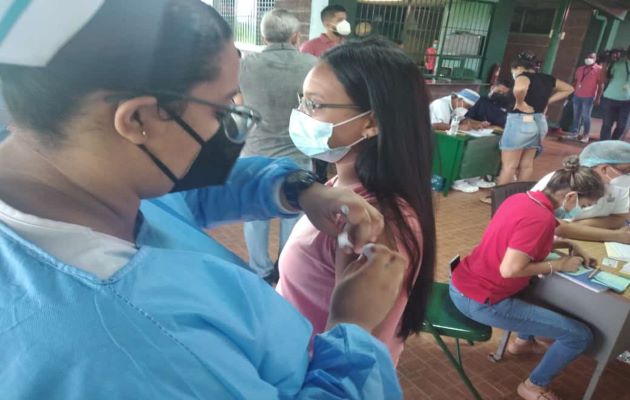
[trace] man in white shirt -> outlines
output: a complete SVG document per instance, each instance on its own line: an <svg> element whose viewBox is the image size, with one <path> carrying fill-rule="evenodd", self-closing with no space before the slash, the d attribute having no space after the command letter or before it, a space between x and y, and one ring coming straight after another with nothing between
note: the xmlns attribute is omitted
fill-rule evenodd
<svg viewBox="0 0 630 400"><path fill-rule="evenodd" d="M437 130L449 130L451 119L456 115L463 119L468 109L472 107L479 99L480 97L478 93L470 89L463 89L450 95L439 98L431 102L430 107L430 117L433 128Z"/></svg>
<svg viewBox="0 0 630 400"><path fill-rule="evenodd" d="M630 143L619 141L604 141L590 144L580 153L579 159L582 166L590 167L599 175L606 185L605 195L593 206L580 211L572 220L562 220L556 231L557 235L567 238L579 240L602 241L612 241L630 244L630 229L626 224L630 219L630 201L629 197L630 179ZM553 173L550 173L541 179L532 189L539 191L545 188Z"/></svg>

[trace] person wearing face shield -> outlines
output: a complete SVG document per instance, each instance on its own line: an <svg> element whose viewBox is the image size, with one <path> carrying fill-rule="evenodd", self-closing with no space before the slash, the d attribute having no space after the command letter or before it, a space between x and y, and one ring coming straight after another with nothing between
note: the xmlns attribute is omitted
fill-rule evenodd
<svg viewBox="0 0 630 400"><path fill-rule="evenodd" d="M433 100L430 104L430 116L432 127L437 130L442 130L444 131L449 130L452 118L458 118L460 121L463 120L468 110L476 104L480 97L478 93L470 89L463 89L458 92L455 92L450 95Z"/></svg>
<svg viewBox="0 0 630 400"><path fill-rule="evenodd" d="M341 43L345 37L351 34L351 26L347 19L347 11L342 5L330 5L321 10L321 20L325 30L319 37L306 41L301 45L300 50L303 53L308 53L313 55L319 57L327 50Z"/></svg>
<svg viewBox="0 0 630 400"><path fill-rule="evenodd" d="M0 391L2 399L177 399L402 398L401 391L387 348L370 334L394 304L402 285L406 262L400 254L378 244L363 245L376 240L383 228L383 217L361 197L343 188L326 188L288 159L273 160L259 157L237 159L247 135L261 119L252 108L231 103L238 86L239 61L228 24L211 6L197 0L68 0L63 3L35 0L7 2L0 12L4 28L0 36L0 73L3 95L15 127L0 147L0 342L6 344L0 354ZM231 252L201 230L225 222L296 215L301 208L317 228L336 236L340 222L348 225L349 251L361 253L336 283L326 332L317 335L310 355L311 324Z"/></svg>
<svg viewBox="0 0 630 400"><path fill-rule="evenodd" d="M602 180L605 184L605 194L594 205L569 212L563 211L559 212L560 225L556 228L556 234L562 237L579 240L598 241L610 241L630 244L630 230L626 223L630 218L630 202L629 198L630 178L630 143L619 141L606 141L592 143L585 147L579 155L580 164L593 170ZM543 190L548 184L553 174L551 173L541 179L532 190Z"/></svg>
<svg viewBox="0 0 630 400"><path fill-rule="evenodd" d="M480 97L478 93L470 89L463 89L458 92L455 92L450 95L439 98L432 101L429 106L430 114L430 121L433 129L437 130L448 131L452 124L456 127L462 124L465 126L469 123L464 121L467 113L478 101ZM453 182L453 189L469 193L478 191L479 187L472 184L465 179L461 179ZM480 178L471 178L471 182L481 182Z"/></svg>
<svg viewBox="0 0 630 400"><path fill-rule="evenodd" d="M541 306L529 303L521 299L518 294L528 286L532 277L557 271L574 272L582 265L594 265L596 261L577 245L567 240L556 240L554 236L559 217L576 209L590 207L604 194L604 185L601 179L592 169L580 166L576 155L564 159L564 167L553 173L548 185L541 191L534 190L509 196L501 205L491 219L478 245L461 262L453 271L450 287L450 296L457 309L470 318L480 323L505 330L518 332L518 337L508 345L507 351L515 355L544 355L526 379L517 386L517 394L525 400L560 399L548 386L570 363L589 348L594 338L590 328L581 322ZM546 260L553 248L569 248L569 254L556 260ZM544 337L555 340L548 348L536 341L535 337Z"/></svg>

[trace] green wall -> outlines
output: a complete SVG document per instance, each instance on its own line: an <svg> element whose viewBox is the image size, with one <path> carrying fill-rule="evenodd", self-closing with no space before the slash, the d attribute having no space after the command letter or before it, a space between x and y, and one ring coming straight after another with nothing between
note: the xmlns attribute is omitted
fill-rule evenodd
<svg viewBox="0 0 630 400"><path fill-rule="evenodd" d="M508 40L512 18L514 11L514 1L510 0L501 0L496 4L489 32L485 56L481 70L480 79L486 82L494 64L502 64Z"/></svg>
<svg viewBox="0 0 630 400"><path fill-rule="evenodd" d="M617 31L616 37L614 40L612 47L617 48L627 49L630 44L630 13L628 13L625 21L621 22Z"/></svg>

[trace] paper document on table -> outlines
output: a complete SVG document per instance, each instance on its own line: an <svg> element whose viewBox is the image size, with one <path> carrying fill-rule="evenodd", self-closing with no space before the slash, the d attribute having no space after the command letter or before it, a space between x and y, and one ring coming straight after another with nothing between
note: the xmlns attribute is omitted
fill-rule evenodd
<svg viewBox="0 0 630 400"><path fill-rule="evenodd" d="M604 271L600 271L595 275L594 280L610 288L616 292L620 293L625 291L630 285L630 280L623 277L612 274Z"/></svg>
<svg viewBox="0 0 630 400"><path fill-rule="evenodd" d="M605 245L608 257L610 257L623 260L630 261L630 245L616 242L605 242Z"/></svg>
<svg viewBox="0 0 630 400"><path fill-rule="evenodd" d="M478 130L473 130L461 131L471 136L477 137L492 136L493 134L493 129L476 129Z"/></svg>
<svg viewBox="0 0 630 400"><path fill-rule="evenodd" d="M620 272L627 274L630 274L630 263L626 263L621 269Z"/></svg>

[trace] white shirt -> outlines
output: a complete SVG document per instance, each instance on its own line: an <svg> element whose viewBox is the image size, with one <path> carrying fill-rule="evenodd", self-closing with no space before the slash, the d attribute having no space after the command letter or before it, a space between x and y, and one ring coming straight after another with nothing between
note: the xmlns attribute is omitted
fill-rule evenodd
<svg viewBox="0 0 630 400"><path fill-rule="evenodd" d="M20 236L44 250L65 264L71 265L86 271L102 279L107 279L129 262L137 251L136 247L133 243L96 231L84 226L46 219L24 213L8 205L0 200L0 222L6 224Z"/></svg>
<svg viewBox="0 0 630 400"><path fill-rule="evenodd" d="M604 217L616 214L625 214L629 212L630 208L629 190L618 186L607 184L605 186L605 193L603 197L599 199L593 207L585 212L579 212L573 220L579 220L600 217ZM532 189L534 191L541 191L545 189L549 181L554 173L552 172L541 179Z"/></svg>
<svg viewBox="0 0 630 400"><path fill-rule="evenodd" d="M451 120L453 111L451 99L451 95L449 95L435 100L430 103L430 116L431 124L440 123L444 123L449 124Z"/></svg>

